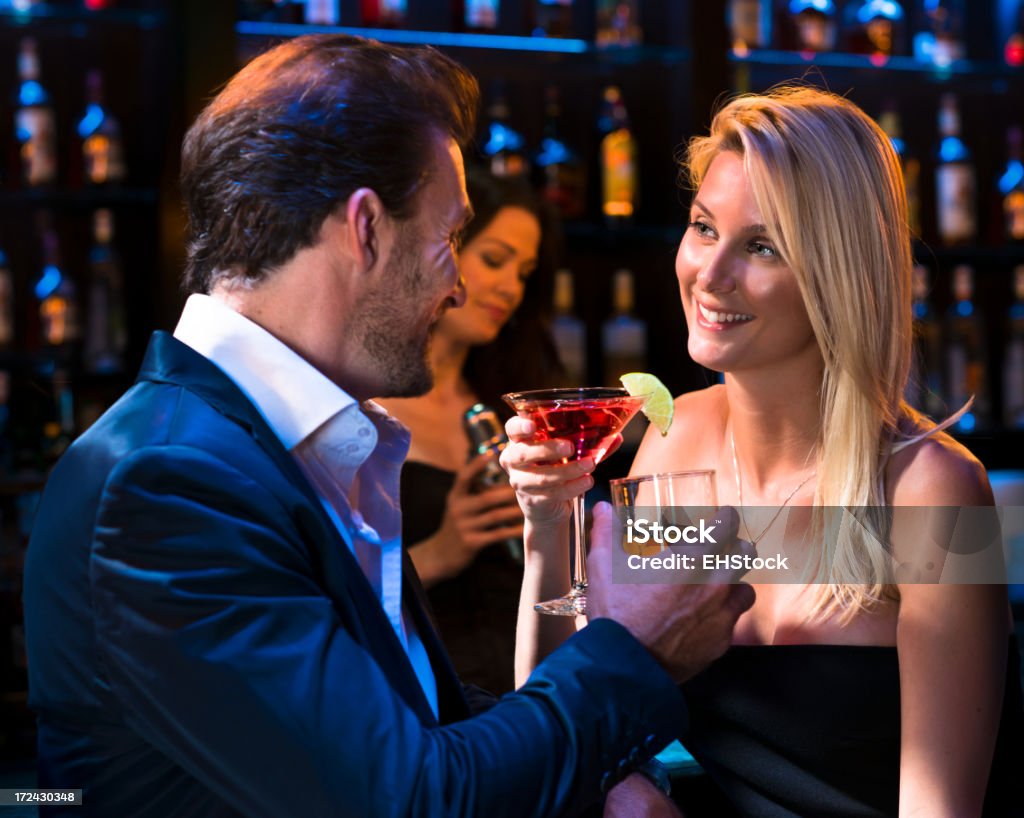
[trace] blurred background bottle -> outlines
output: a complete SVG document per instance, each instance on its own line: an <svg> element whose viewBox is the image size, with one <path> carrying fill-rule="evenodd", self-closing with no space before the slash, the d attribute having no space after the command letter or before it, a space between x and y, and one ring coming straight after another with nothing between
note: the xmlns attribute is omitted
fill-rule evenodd
<svg viewBox="0 0 1024 818"><path fill-rule="evenodd" d="M12 272L10 268L8 258L3 248L0 246L0 349L6 349L12 345L15 337L14 310L14 285Z"/></svg>
<svg viewBox="0 0 1024 818"><path fill-rule="evenodd" d="M644 372L647 365L647 324L635 315L634 277L629 269L620 269L613 275L613 313L602 326L602 341L604 361L604 382L609 385L618 385L620 376L630 372Z"/></svg>
<svg viewBox="0 0 1024 818"><path fill-rule="evenodd" d="M554 316L552 322L552 336L560 361L566 372L566 386L586 386L587 376L586 325L578 318L574 311L574 288L572 272L564 268L556 271L554 286Z"/></svg>
<svg viewBox="0 0 1024 818"><path fill-rule="evenodd" d="M77 289L72 279L61 268L60 250L56 231L50 227L43 234L43 267L34 289L38 307L41 341L45 347L57 347L73 345L80 340L80 328Z"/></svg>
<svg viewBox="0 0 1024 818"><path fill-rule="evenodd" d="M904 53L905 49L905 14L902 5L896 0L856 0L847 4L844 13L844 48L851 53L861 53L881 57L888 57Z"/></svg>
<svg viewBox="0 0 1024 818"><path fill-rule="evenodd" d="M789 46L792 50L815 52L832 51L836 44L836 6L832 0L790 0L788 7Z"/></svg>
<svg viewBox="0 0 1024 818"><path fill-rule="evenodd" d="M127 345L123 291L123 276L118 256L112 244L114 233L114 220L110 209L95 210L93 222L93 245L90 252L89 264L90 268L88 311L84 349L85 364L88 370L99 373L119 372L123 367L124 355Z"/></svg>
<svg viewBox="0 0 1024 818"><path fill-rule="evenodd" d="M917 237L921 236L920 199L921 165L919 159L910 151L903 137L902 120L895 100L890 98L885 101L877 123L888 135L900 160L903 171L907 201L907 220L912 236Z"/></svg>
<svg viewBox="0 0 1024 818"><path fill-rule="evenodd" d="M499 0L465 0L463 6L463 24L466 31L479 32L493 32L498 28L499 20Z"/></svg>
<svg viewBox="0 0 1024 818"><path fill-rule="evenodd" d="M549 85L545 90L545 114L541 147L535 158L535 164L539 172L542 197L556 207L563 218L570 219L578 218L584 214L586 205L586 174L581 158L566 142L562 135L562 111L559 91L556 85Z"/></svg>
<svg viewBox="0 0 1024 818"><path fill-rule="evenodd" d="M942 350L941 325L929 301L930 286L928 269L918 263L913 270L912 288L913 296L912 314L913 318L913 353L910 376L905 397L913 407L934 418L940 418L944 409L942 398Z"/></svg>
<svg viewBox="0 0 1024 818"><path fill-rule="evenodd" d="M512 177L523 176L529 173L529 160L526 153L524 137L510 125L510 109L501 87L497 87L492 94L492 101L487 110L488 122L486 129L486 141L483 147L483 152L492 174L498 177Z"/></svg>
<svg viewBox="0 0 1024 818"><path fill-rule="evenodd" d="M464 429L471 443L468 460L489 452L495 456L474 479L472 491L479 492L495 486L508 485L508 476L497 461L497 457L508 443L508 439L497 413L490 407L479 402L467 410L463 417ZM517 562L523 562L523 544L520 538L509 538L502 542L506 550Z"/></svg>
<svg viewBox="0 0 1024 818"><path fill-rule="evenodd" d="M18 71L19 81L14 114L16 139L20 161L20 177L27 187L45 186L54 183L57 177L56 117L49 92L40 82L40 67L36 39L27 36L21 41L18 59Z"/></svg>
<svg viewBox="0 0 1024 818"><path fill-rule="evenodd" d="M942 242L947 245L966 243L974 239L977 231L976 214L976 174L971 153L961 138L961 119L956 97L952 94L943 94L938 116L939 144L936 157L935 190L937 232Z"/></svg>
<svg viewBox="0 0 1024 818"><path fill-rule="evenodd" d="M1003 371L1003 421L1006 427L1011 428L1024 429L1024 265L1017 265L1013 274L1014 300L1008 311L1007 341L1004 352Z"/></svg>
<svg viewBox="0 0 1024 818"><path fill-rule="evenodd" d="M947 405L951 411L957 410L973 396L974 403L970 411L959 420L956 427L959 431L970 432L987 425L989 418L989 404L985 329L982 317L974 301L974 271L969 265L959 264L953 270L953 289L954 301L947 317L945 353L946 357L946 385Z"/></svg>
<svg viewBox="0 0 1024 818"><path fill-rule="evenodd" d="M618 86L607 86L603 94L603 100L598 122L598 130L601 135L600 160L602 187L602 211L607 221L613 225L629 221L633 217L638 195L637 172L637 147L622 94Z"/></svg>
<svg viewBox="0 0 1024 818"><path fill-rule="evenodd" d="M77 130L80 140L82 179L86 185L100 185L122 182L126 176L120 122L104 108L103 89L103 79L100 71L93 69L86 75L86 92L87 106L77 125Z"/></svg>
<svg viewBox="0 0 1024 818"><path fill-rule="evenodd" d="M407 0L361 0L361 7L363 24L368 26L391 27L401 28L405 25L408 18Z"/></svg>
<svg viewBox="0 0 1024 818"><path fill-rule="evenodd" d="M1007 163L997 182L997 187L1002 219L1003 234L999 239L1012 242L1024 242L1024 135L1020 126L1013 125L1007 131Z"/></svg>
<svg viewBox="0 0 1024 818"><path fill-rule="evenodd" d="M771 47L771 0L730 0L727 11L727 19L731 40L731 46L734 53L740 56L746 56L751 50Z"/></svg>
<svg viewBox="0 0 1024 818"><path fill-rule="evenodd" d="M955 61L966 58L965 35L966 5L964 0L921 0L916 17L914 41L914 55L916 59L933 64L938 67L947 67Z"/></svg>
<svg viewBox="0 0 1024 818"><path fill-rule="evenodd" d="M573 0L534 0L533 7L533 24L531 32L534 36L543 36L565 38L570 38L573 34Z"/></svg>
<svg viewBox="0 0 1024 818"><path fill-rule="evenodd" d="M642 41L643 37L637 0L597 0L596 19L596 42L599 47L626 47L639 45Z"/></svg>
<svg viewBox="0 0 1024 818"><path fill-rule="evenodd" d="M336 25L340 23L340 0L306 0L304 19L306 23L317 25Z"/></svg>

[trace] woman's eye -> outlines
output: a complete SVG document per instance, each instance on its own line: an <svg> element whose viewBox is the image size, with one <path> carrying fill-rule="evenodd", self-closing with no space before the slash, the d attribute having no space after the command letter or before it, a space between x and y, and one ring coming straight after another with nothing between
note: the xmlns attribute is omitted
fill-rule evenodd
<svg viewBox="0 0 1024 818"><path fill-rule="evenodd" d="M776 258L776 251L770 246L761 242L752 242L749 246L749 250L755 255L762 258Z"/></svg>
<svg viewBox="0 0 1024 818"><path fill-rule="evenodd" d="M689 228L693 230L700 238L710 238L714 237L714 231L712 227L705 222L698 220L694 220L689 223Z"/></svg>
<svg viewBox="0 0 1024 818"><path fill-rule="evenodd" d="M503 266L505 259L485 254L481 256L481 258L486 266L492 269L498 269Z"/></svg>

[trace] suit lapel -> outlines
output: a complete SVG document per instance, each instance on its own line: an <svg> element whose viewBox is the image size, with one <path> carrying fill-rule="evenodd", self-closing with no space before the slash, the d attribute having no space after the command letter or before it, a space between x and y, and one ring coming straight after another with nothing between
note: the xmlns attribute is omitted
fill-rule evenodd
<svg viewBox="0 0 1024 818"><path fill-rule="evenodd" d="M294 458L284 447L256 408L241 391L215 364L165 332L156 332L152 337L137 380L173 384L193 392L224 415L245 428L292 485L302 492L308 504L307 516L315 530L315 545L324 551L320 556L321 585L336 603L354 637L360 639L391 679L396 690L425 723L437 723L409 660L372 588L353 555L350 534L334 524ZM437 679L440 711L442 687L447 701L451 698L454 672L422 606L424 596L408 556L404 554L403 577L403 602L412 616L426 648ZM457 709L457 702L450 702L445 709ZM339 559L341 569L331 570ZM410 579L414 582L418 592L410 588ZM339 596L342 587L347 593Z"/></svg>

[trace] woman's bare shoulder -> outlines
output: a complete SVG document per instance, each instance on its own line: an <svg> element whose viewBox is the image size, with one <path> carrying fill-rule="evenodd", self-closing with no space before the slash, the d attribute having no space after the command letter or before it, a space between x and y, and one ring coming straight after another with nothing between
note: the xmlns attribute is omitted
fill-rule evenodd
<svg viewBox="0 0 1024 818"><path fill-rule="evenodd" d="M727 409L724 386L717 385L682 394L674 399L673 423L665 437L650 427L634 462L633 473L650 473L656 471L669 471L693 468L713 468L723 439Z"/></svg>
<svg viewBox="0 0 1024 818"><path fill-rule="evenodd" d="M891 458L887 468L887 484L890 488L890 502L895 505L969 506L993 504L992 494L985 469L980 462L967 448L943 431L937 431L921 440L911 444L895 453Z"/></svg>

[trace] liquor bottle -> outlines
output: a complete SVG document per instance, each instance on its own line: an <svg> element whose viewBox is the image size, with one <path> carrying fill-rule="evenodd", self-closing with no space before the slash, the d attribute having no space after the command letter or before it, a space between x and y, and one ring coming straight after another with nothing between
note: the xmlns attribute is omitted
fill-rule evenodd
<svg viewBox="0 0 1024 818"><path fill-rule="evenodd" d="M813 52L830 51L834 49L836 40L836 8L833 0L790 0L788 6L791 36L795 50Z"/></svg>
<svg viewBox="0 0 1024 818"><path fill-rule="evenodd" d="M10 372L0 368L0 476L6 476L12 474L14 463L14 443L11 436L10 419L10 408L11 384Z"/></svg>
<svg viewBox="0 0 1024 818"><path fill-rule="evenodd" d="M464 26L468 31L491 32L497 29L499 22L499 0L464 0L463 21Z"/></svg>
<svg viewBox="0 0 1024 818"><path fill-rule="evenodd" d="M99 185L122 182L126 176L120 122L104 108L102 74L96 69L89 71L86 76L86 90L87 106L77 125L77 130L81 143L82 178L86 185Z"/></svg>
<svg viewBox="0 0 1024 818"><path fill-rule="evenodd" d="M1011 32L1004 46L1004 58L1007 65L1013 67L1024 66L1024 0L1018 0L1014 22L1011 28Z"/></svg>
<svg viewBox="0 0 1024 818"><path fill-rule="evenodd" d="M894 149L899 156L903 172L907 201L907 221L911 234L916 237L921 236L920 207L920 185L921 171L920 160L909 151L902 135L902 120L894 100L890 99L885 102L877 123L890 138Z"/></svg>
<svg viewBox="0 0 1024 818"><path fill-rule="evenodd" d="M913 297L912 309L913 321L913 351L912 366L905 397L912 406L930 416L937 417L943 412L942 391L942 368L941 325L928 299L930 287L928 269L917 263L913 269L912 289Z"/></svg>
<svg viewBox="0 0 1024 818"><path fill-rule="evenodd" d="M905 16L903 6L896 0L857 0L847 5L844 12L845 20L845 49L852 53L864 53L879 57L888 57L904 52Z"/></svg>
<svg viewBox="0 0 1024 818"><path fill-rule="evenodd" d="M37 46L34 38L24 38L21 42L18 62L19 84L15 106L15 129L20 158L21 176L25 184L31 187L52 184L57 176L56 125L55 113L49 93L41 84Z"/></svg>
<svg viewBox="0 0 1024 818"><path fill-rule="evenodd" d="M1024 429L1024 265L1019 265L1015 268L1013 278L1015 299L1008 312L1007 342L1003 364L1003 421L1007 428Z"/></svg>
<svg viewBox="0 0 1024 818"><path fill-rule="evenodd" d="M2 247L0 247L0 349L8 348L13 342L15 336L14 315L14 286L12 272L10 268L7 256Z"/></svg>
<svg viewBox="0 0 1024 818"><path fill-rule="evenodd" d="M957 410L973 396L975 401L971 408L958 422L956 428L960 431L969 432L987 425L989 411L988 386L986 376L986 349L983 320L974 302L974 271L969 265L962 264L955 267L953 273L953 285L954 301L947 320L946 343L946 386L947 404L951 410Z"/></svg>
<svg viewBox="0 0 1024 818"><path fill-rule="evenodd" d="M943 243L950 244L969 242L976 236L976 176L970 152L960 137L961 121L956 99L953 94L944 94L942 99L939 115L939 128L940 138L935 175L938 234Z"/></svg>
<svg viewBox="0 0 1024 818"><path fill-rule="evenodd" d="M620 376L629 372L645 371L647 354L647 325L634 315L634 281L632 272L626 269L620 269L613 275L613 314L604 324L602 328L605 380L609 384L617 384Z"/></svg>
<svg viewBox="0 0 1024 818"><path fill-rule="evenodd" d="M512 128L509 122L510 117L508 103L501 92L494 94L493 101L488 110L489 120L487 128L487 140L482 148L492 174L498 177L516 177L526 175L529 171L529 163L525 150L525 140L519 132Z"/></svg>
<svg viewBox="0 0 1024 818"><path fill-rule="evenodd" d="M339 0L306 0L304 19L306 23L316 25L336 25L340 23L340 5Z"/></svg>
<svg viewBox="0 0 1024 818"><path fill-rule="evenodd" d="M626 47L639 45L642 41L642 29L640 25L637 0L597 0L596 43L599 47Z"/></svg>
<svg viewBox="0 0 1024 818"><path fill-rule="evenodd" d="M727 12L727 20L730 32L733 53L739 56L746 56L752 49L767 48L771 42L771 0L730 0Z"/></svg>
<svg viewBox="0 0 1024 818"><path fill-rule="evenodd" d="M914 55L916 59L943 68L966 56L964 31L965 13L965 3L961 0L921 0L914 39Z"/></svg>
<svg viewBox="0 0 1024 818"><path fill-rule="evenodd" d="M508 438L496 412L490 407L479 402L467 410L463 417L463 424L466 434L470 441L469 459L490 452L498 456L508 443ZM495 458L489 461L473 482L471 489L474 493L496 486L508 485L508 476ZM518 563L523 563L523 541L519 538L507 538L502 543L509 556Z"/></svg>
<svg viewBox="0 0 1024 818"><path fill-rule="evenodd" d="M602 185L602 210L609 223L615 224L627 221L633 217L637 199L637 154L636 144L620 89L615 86L609 86L604 89L602 108L598 124L601 135L600 157Z"/></svg>
<svg viewBox="0 0 1024 818"><path fill-rule="evenodd" d="M1024 241L1024 134L1019 126L1011 126L1007 132L1007 164L998 181L997 185L1004 228L1004 240L1016 242Z"/></svg>
<svg viewBox="0 0 1024 818"><path fill-rule="evenodd" d="M401 27L405 25L408 17L407 0L361 0L361 4L363 24L369 26L392 27Z"/></svg>
<svg viewBox="0 0 1024 818"><path fill-rule="evenodd" d="M127 342L123 293L123 279L119 259L112 243L114 228L113 216L108 209L99 209L94 213L93 228L94 243L90 253L90 276L87 323L84 354L86 366L90 371L103 373L116 372L122 370Z"/></svg>
<svg viewBox="0 0 1024 818"><path fill-rule="evenodd" d="M585 188L586 176L582 161L576 152L570 149L561 136L561 107L558 87L551 85L545 89L545 119L540 150L535 157L535 164L542 175L541 186L543 198L555 206L564 218L572 219L582 216L585 210Z"/></svg>
<svg viewBox="0 0 1024 818"><path fill-rule="evenodd" d="M572 273L567 269L561 269L555 272L554 297L554 317L552 323L552 335L560 361L566 372L568 386L585 386L587 376L586 325L574 313L574 289Z"/></svg>
<svg viewBox="0 0 1024 818"><path fill-rule="evenodd" d="M51 466L64 453L75 437L75 402L68 372L56 367L51 378L52 398L52 406L49 411L50 418L43 424L41 448L45 462Z"/></svg>
<svg viewBox="0 0 1024 818"><path fill-rule="evenodd" d="M573 0L535 0L533 5L534 13L534 20L531 30L532 36L541 36L565 38L571 37L573 33Z"/></svg>
<svg viewBox="0 0 1024 818"><path fill-rule="evenodd" d="M34 287L34 291L38 305L42 343L47 346L55 347L73 344L80 339L80 328L78 318L78 305L76 288L72 279L61 270L59 246L56 232L52 229L47 229L43 236L44 267Z"/></svg>

